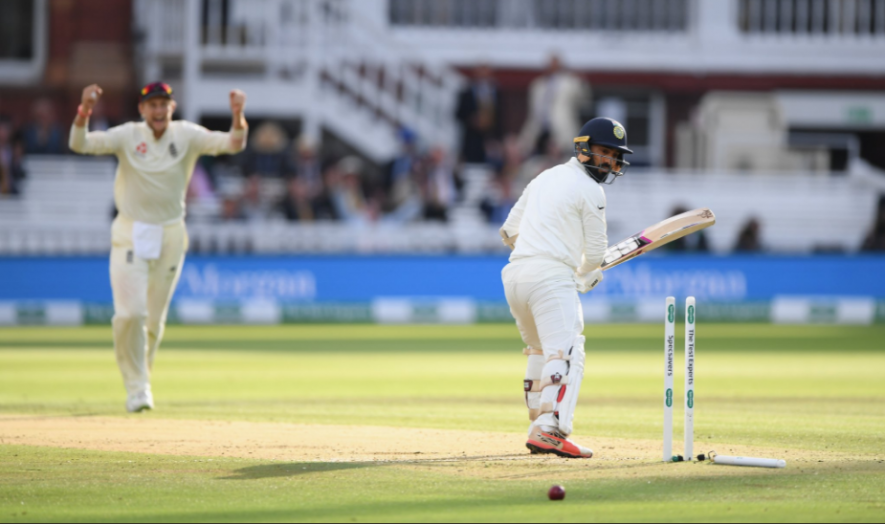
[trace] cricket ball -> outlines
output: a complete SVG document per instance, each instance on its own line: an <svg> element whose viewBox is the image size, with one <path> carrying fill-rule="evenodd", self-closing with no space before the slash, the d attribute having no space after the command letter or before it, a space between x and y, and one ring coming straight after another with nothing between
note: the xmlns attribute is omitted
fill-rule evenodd
<svg viewBox="0 0 885 524"><path fill-rule="evenodd" d="M559 485L555 485L549 489L548 495L549 499L553 501L559 501L564 500L565 496L566 496L566 492L564 487Z"/></svg>

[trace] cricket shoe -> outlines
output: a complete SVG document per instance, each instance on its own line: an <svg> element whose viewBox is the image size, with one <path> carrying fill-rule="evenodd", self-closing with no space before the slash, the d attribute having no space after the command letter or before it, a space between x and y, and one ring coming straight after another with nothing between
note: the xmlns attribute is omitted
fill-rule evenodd
<svg viewBox="0 0 885 524"><path fill-rule="evenodd" d="M143 392L129 396L126 405L127 411L130 413L141 413L141 412L154 409L154 402L151 392Z"/></svg>
<svg viewBox="0 0 885 524"><path fill-rule="evenodd" d="M570 440L558 430L549 431L545 431L539 426L533 426L530 431L529 438L525 446L534 454L554 454L561 457L568 458L593 458L593 451L577 444Z"/></svg>

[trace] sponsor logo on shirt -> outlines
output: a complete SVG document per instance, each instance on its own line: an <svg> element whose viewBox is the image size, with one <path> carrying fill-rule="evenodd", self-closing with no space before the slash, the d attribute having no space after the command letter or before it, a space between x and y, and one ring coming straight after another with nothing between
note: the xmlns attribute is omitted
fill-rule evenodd
<svg viewBox="0 0 885 524"><path fill-rule="evenodd" d="M143 157L146 155L148 148L147 144L145 142L141 142L136 148L136 153L138 156Z"/></svg>
<svg viewBox="0 0 885 524"><path fill-rule="evenodd" d="M178 154L178 151L174 143L170 143L169 150L170 155L174 158L177 158Z"/></svg>

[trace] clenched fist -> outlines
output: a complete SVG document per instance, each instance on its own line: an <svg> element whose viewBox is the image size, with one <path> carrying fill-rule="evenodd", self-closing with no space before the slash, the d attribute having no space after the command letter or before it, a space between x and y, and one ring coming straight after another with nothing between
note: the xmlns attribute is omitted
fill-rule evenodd
<svg viewBox="0 0 885 524"><path fill-rule="evenodd" d="M94 84L84 88L81 101L83 107L87 112L92 110L100 98L103 94L102 88L96 84Z"/></svg>
<svg viewBox="0 0 885 524"><path fill-rule="evenodd" d="M234 116L239 116L244 112L246 101L246 95L242 90L235 89L230 92L230 103L231 111Z"/></svg>

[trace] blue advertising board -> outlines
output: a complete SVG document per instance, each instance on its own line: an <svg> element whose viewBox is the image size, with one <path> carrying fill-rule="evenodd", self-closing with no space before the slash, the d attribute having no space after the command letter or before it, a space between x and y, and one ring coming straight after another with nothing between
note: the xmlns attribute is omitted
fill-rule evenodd
<svg viewBox="0 0 885 524"><path fill-rule="evenodd" d="M380 297L460 297L489 302L505 301L499 274L508 261L500 257L371 257L349 256L319 257L210 257L192 256L187 260L176 295L177 300L239 301L257 299L269 299L284 303L368 302ZM696 296L700 300L724 302L763 301L784 295L827 296L885 298L885 256L822 256L804 257L770 256L678 256L670 255L636 260L606 272L606 279L592 296L619 299ZM107 259L97 257L69 258L0 258L0 301L70 300L91 303L111 303L111 294Z"/></svg>

